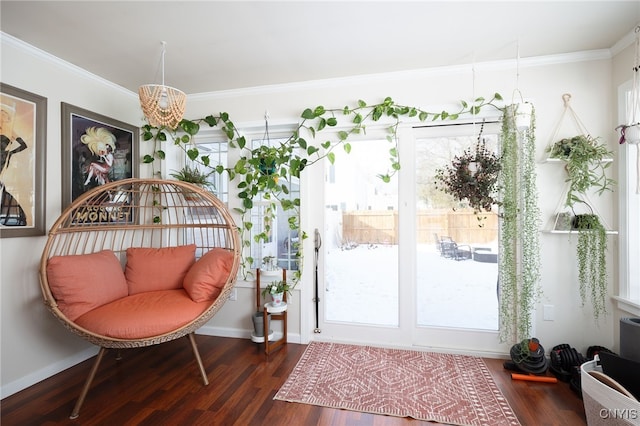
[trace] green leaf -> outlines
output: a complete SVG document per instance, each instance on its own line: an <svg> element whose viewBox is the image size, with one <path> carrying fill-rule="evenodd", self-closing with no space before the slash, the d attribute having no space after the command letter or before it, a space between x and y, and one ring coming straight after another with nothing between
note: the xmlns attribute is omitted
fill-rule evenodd
<svg viewBox="0 0 640 426"><path fill-rule="evenodd" d="M301 115L302 118L307 119L312 119L316 117L314 113L311 109L307 108L308 109L305 109Z"/></svg>
<svg viewBox="0 0 640 426"><path fill-rule="evenodd" d="M344 150L346 153L350 153L352 148L351 144L349 143L345 143L343 146Z"/></svg>
<svg viewBox="0 0 640 426"><path fill-rule="evenodd" d="M366 102L362 100L358 100L358 105L361 109L362 108L366 107Z"/></svg>
<svg viewBox="0 0 640 426"><path fill-rule="evenodd" d="M494 99L499 100L503 100L502 96L498 93L496 92L494 95Z"/></svg>
<svg viewBox="0 0 640 426"><path fill-rule="evenodd" d="M421 121L425 121L427 119L428 115L428 113L426 112L420 112L419 116L419 120Z"/></svg>
<svg viewBox="0 0 640 426"><path fill-rule="evenodd" d="M164 160L166 157L166 155L164 151L162 150L157 150L156 153L157 157L162 160Z"/></svg>
<svg viewBox="0 0 640 426"><path fill-rule="evenodd" d="M250 231L253 227L253 223L251 222L243 222L243 226L245 229Z"/></svg>
<svg viewBox="0 0 640 426"><path fill-rule="evenodd" d="M217 122L218 120L212 115L210 115L206 117L205 116L204 121L211 127L217 126Z"/></svg>
<svg viewBox="0 0 640 426"><path fill-rule="evenodd" d="M252 208L253 208L253 201L249 198L244 198L243 200L243 204L244 208L248 210Z"/></svg>
<svg viewBox="0 0 640 426"><path fill-rule="evenodd" d="M198 158L199 152L197 148L192 148L188 150L187 151L187 155L190 160L193 161Z"/></svg>
<svg viewBox="0 0 640 426"><path fill-rule="evenodd" d="M300 137L297 141L297 142L301 149L306 149L308 144L307 143L305 139L301 138Z"/></svg>
<svg viewBox="0 0 640 426"><path fill-rule="evenodd" d="M325 112L325 108L322 106L317 106L314 111L314 116L317 117L318 117L324 114Z"/></svg>
<svg viewBox="0 0 640 426"><path fill-rule="evenodd" d="M325 128L327 124L327 120L323 118L320 118L319 122L318 120L317 130L320 131Z"/></svg>
<svg viewBox="0 0 640 426"><path fill-rule="evenodd" d="M340 140L343 141L347 139L348 137L348 133L345 131L339 131L338 134Z"/></svg>
<svg viewBox="0 0 640 426"><path fill-rule="evenodd" d="M319 149L317 147L313 146L309 146L307 149L307 154L310 155L311 155L319 151Z"/></svg>
<svg viewBox="0 0 640 426"><path fill-rule="evenodd" d="M146 154L148 155L144 155L143 159L143 163L148 164L153 162L154 160L154 158L150 155Z"/></svg>
<svg viewBox="0 0 640 426"><path fill-rule="evenodd" d="M462 100L461 103L463 109L466 109L468 107L468 103L466 101Z"/></svg>
<svg viewBox="0 0 640 426"><path fill-rule="evenodd" d="M335 117L331 117L327 119L327 125L331 126L332 127L337 125L338 123L336 118Z"/></svg>
<svg viewBox="0 0 640 426"><path fill-rule="evenodd" d="M329 141L326 141L320 145L325 149L329 149L331 145L331 142Z"/></svg>
<svg viewBox="0 0 640 426"><path fill-rule="evenodd" d="M237 140L238 148L243 149L246 145L246 138L243 136L241 136L237 138Z"/></svg>
<svg viewBox="0 0 640 426"><path fill-rule="evenodd" d="M330 164L334 164L335 160L335 153L331 152L330 151L327 155L327 159L329 160Z"/></svg>
<svg viewBox="0 0 640 426"><path fill-rule="evenodd" d="M188 120L184 120L184 119L179 122L179 127L188 134L192 136L197 134L199 131L200 127L198 123Z"/></svg>
<svg viewBox="0 0 640 426"><path fill-rule="evenodd" d="M361 114L358 113L354 116L353 121L354 123L358 124L362 122L363 120L363 118Z"/></svg>
<svg viewBox="0 0 640 426"><path fill-rule="evenodd" d="M383 182L388 183L389 183L391 179L389 175L387 174L383 175L379 175L379 176L382 180Z"/></svg>
<svg viewBox="0 0 640 426"><path fill-rule="evenodd" d="M157 135L158 140L162 142L165 142L167 139L167 135L163 132L159 132Z"/></svg>
<svg viewBox="0 0 640 426"><path fill-rule="evenodd" d="M401 167L400 163L396 162L393 162L392 164L392 168L397 171L398 169L399 171Z"/></svg>

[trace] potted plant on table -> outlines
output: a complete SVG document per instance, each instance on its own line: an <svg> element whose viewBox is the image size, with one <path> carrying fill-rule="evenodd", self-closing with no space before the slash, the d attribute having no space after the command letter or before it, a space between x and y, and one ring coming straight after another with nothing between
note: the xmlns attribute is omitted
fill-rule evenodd
<svg viewBox="0 0 640 426"><path fill-rule="evenodd" d="M283 302L284 294L290 291L290 286L286 281L282 280L270 282L263 290L261 295L265 298L267 294L271 295L272 301L272 306L280 306Z"/></svg>

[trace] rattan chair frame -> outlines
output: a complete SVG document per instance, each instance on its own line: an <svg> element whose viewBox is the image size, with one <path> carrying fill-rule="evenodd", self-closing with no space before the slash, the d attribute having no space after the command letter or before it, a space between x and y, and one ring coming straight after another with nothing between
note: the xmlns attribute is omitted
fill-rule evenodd
<svg viewBox="0 0 640 426"><path fill-rule="evenodd" d="M212 318L227 301L236 282L240 263L241 247L238 229L226 205L210 192L193 184L172 180L132 178L111 182L100 186L81 195L63 212L50 229L40 262L40 283L45 305L67 329L101 348L71 417L77 417L99 363L107 349L121 349L143 347L162 343L188 336L205 385L208 380L195 343L194 332ZM124 266L126 262L126 249L132 247L172 247L187 244L196 244L196 259L216 246L231 251L234 259L231 272L218 298L201 314L185 325L167 333L136 339L122 339L101 335L86 329L73 322L60 310L50 288L47 273L47 263L50 257L93 253L107 249L112 250Z"/></svg>

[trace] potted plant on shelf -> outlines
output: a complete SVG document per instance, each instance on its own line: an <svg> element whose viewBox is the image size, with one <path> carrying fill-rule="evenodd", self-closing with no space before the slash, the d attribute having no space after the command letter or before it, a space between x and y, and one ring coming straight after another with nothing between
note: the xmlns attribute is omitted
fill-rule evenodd
<svg viewBox="0 0 640 426"><path fill-rule="evenodd" d="M599 138L594 138L589 135L579 135L559 140L547 149L551 157L565 162L565 168L568 174L567 181L569 185L565 204L569 207L573 206L575 202L585 202L584 196L587 190L595 190L599 196L606 190L611 190L616 181L606 176L606 169L612 164L606 160L612 159L613 153L604 144L600 143Z"/></svg>
<svg viewBox="0 0 640 426"><path fill-rule="evenodd" d="M203 189L214 189L214 184L209 179L213 171L206 173L196 166L193 166L187 163L180 170L170 174L170 176L180 181L191 183ZM183 194L186 200L197 200L197 195L193 192L187 191L183 191Z"/></svg>
<svg viewBox="0 0 640 426"><path fill-rule="evenodd" d="M578 231L577 252L579 289L582 305L586 302L588 292L593 308L594 319L598 319L601 315L606 314L605 304L607 292L607 274L606 261L607 241L606 230L597 215L592 213L575 215L572 222L572 228Z"/></svg>
<svg viewBox="0 0 640 426"><path fill-rule="evenodd" d="M267 277L276 277L282 275L282 269L278 266L276 261L276 257L271 255L263 256L260 272L261 275Z"/></svg>
<svg viewBox="0 0 640 426"><path fill-rule="evenodd" d="M289 284L283 280L280 280L269 283L263 290L261 295L265 298L267 294L271 295L272 301L272 306L280 306L283 302L284 293L289 292L290 288Z"/></svg>

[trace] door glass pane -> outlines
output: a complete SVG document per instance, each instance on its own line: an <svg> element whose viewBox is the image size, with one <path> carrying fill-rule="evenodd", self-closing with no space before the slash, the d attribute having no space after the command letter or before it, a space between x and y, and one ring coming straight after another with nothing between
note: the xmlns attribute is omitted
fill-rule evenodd
<svg viewBox="0 0 640 426"><path fill-rule="evenodd" d="M474 149L478 135L472 135L473 127L469 126L469 136L457 137L431 137L416 139L416 228L417 326L426 326L497 330L498 324L497 280L498 274L497 254L498 250L498 216L493 213L475 215L465 202L458 202L451 196L436 188L435 181L436 170L448 167L456 155L461 155L465 149ZM483 137L486 141L487 148L495 151L497 146L497 135L485 133Z"/></svg>
<svg viewBox="0 0 640 426"><path fill-rule="evenodd" d="M398 185L395 177L388 183L384 183L377 175L385 172L390 168L389 157L390 142L384 140L352 141L349 155L339 147L335 150L336 159L333 165L327 165L325 188L325 229L323 243L325 258L325 321L392 326L398 326L398 201Z"/></svg>

